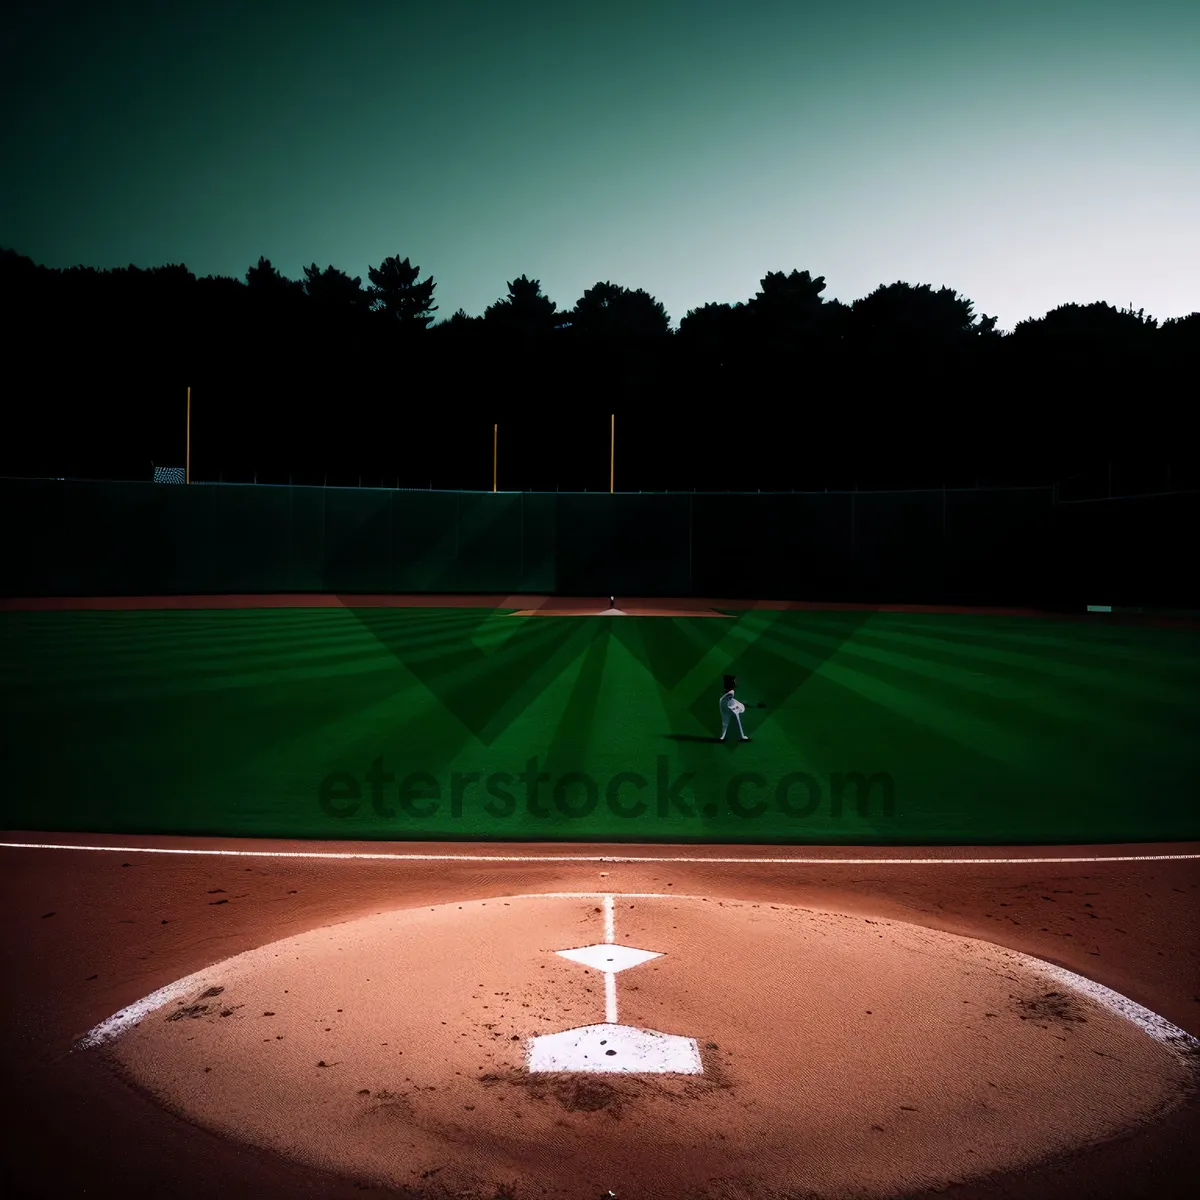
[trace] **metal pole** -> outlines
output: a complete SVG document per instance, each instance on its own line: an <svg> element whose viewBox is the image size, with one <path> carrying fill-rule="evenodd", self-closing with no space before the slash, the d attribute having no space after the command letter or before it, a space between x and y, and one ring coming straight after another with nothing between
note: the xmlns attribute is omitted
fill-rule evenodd
<svg viewBox="0 0 1200 1200"><path fill-rule="evenodd" d="M610 454L610 494L614 493L615 469L615 413L611 415Z"/></svg>
<svg viewBox="0 0 1200 1200"><path fill-rule="evenodd" d="M190 483L190 385L187 389L187 411L186 434L185 471L185 483Z"/></svg>
<svg viewBox="0 0 1200 1200"><path fill-rule="evenodd" d="M493 435L493 492L497 492L497 457L498 435L498 424L494 424Z"/></svg>
<svg viewBox="0 0 1200 1200"><path fill-rule="evenodd" d="M694 493L689 495L688 518L688 592L690 597L693 593L692 577L693 573L693 519Z"/></svg>

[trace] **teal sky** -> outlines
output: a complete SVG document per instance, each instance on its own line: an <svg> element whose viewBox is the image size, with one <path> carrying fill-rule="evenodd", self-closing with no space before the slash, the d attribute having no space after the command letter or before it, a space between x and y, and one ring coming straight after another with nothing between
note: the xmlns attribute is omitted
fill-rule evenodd
<svg viewBox="0 0 1200 1200"><path fill-rule="evenodd" d="M1065 302L1131 304L1162 320L1200 309L1200 5L1193 0L1004 0L994 5L945 0L741 0L686 0L355 2L25 3L7 18L0 64L4 107L0 242L50 267L185 264L195 273L239 276L262 254L293 279L312 261L360 275L393 253L435 276L439 321L461 307L475 316L526 273L564 310L599 279L647 291L663 302L675 328L690 307L751 298L766 271L801 269L827 278L825 297L850 301L896 279L956 288L1006 328Z"/></svg>

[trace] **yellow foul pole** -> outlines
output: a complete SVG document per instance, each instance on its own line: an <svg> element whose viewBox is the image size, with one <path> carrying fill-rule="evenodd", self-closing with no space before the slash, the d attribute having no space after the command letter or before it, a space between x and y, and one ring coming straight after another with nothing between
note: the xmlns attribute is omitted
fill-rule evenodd
<svg viewBox="0 0 1200 1200"><path fill-rule="evenodd" d="M610 494L614 493L615 467L615 413L611 415L610 422Z"/></svg>
<svg viewBox="0 0 1200 1200"><path fill-rule="evenodd" d="M190 483L190 385L187 390L187 422L186 445L185 470L185 483Z"/></svg>
<svg viewBox="0 0 1200 1200"><path fill-rule="evenodd" d="M493 492L497 492L497 451L498 425L494 423L493 436Z"/></svg>

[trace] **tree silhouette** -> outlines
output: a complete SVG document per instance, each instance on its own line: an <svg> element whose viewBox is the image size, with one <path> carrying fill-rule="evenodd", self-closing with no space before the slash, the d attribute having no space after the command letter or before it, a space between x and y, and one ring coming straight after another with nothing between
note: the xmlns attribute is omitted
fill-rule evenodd
<svg viewBox="0 0 1200 1200"><path fill-rule="evenodd" d="M347 273L330 265L323 271L314 264L304 267L305 278L304 285L305 293L309 299L330 309L348 312L367 312L371 302L371 296L361 288L361 277L350 278Z"/></svg>
<svg viewBox="0 0 1200 1200"><path fill-rule="evenodd" d="M1028 372L1039 372L1046 380L1061 383L1070 380L1077 389L1116 391L1128 395L1131 388L1155 392L1170 386L1172 371L1166 369L1171 356L1170 335L1162 342L1157 335L1157 320L1145 317L1144 311L1119 309L1102 301L1084 305L1069 303L1057 307L1040 318L1018 322L1009 338L1011 359Z"/></svg>
<svg viewBox="0 0 1200 1200"><path fill-rule="evenodd" d="M632 290L603 281L584 291L569 315L572 329L585 336L605 338L622 337L648 338L668 336L670 329L670 320L663 305L643 290Z"/></svg>
<svg viewBox="0 0 1200 1200"><path fill-rule="evenodd" d="M227 468L265 473L274 462L287 475L314 461L349 478L407 470L396 446L418 447L406 485L476 486L477 476L454 457L459 428L501 419L516 436L518 418L544 399L546 419L519 435L525 463L556 463L578 413L590 421L635 395L640 465L626 457L625 487L683 486L792 487L835 472L837 455L853 460L859 485L871 459L893 461L886 487L917 483L919 429L929 429L935 405L1006 403L1014 462L1036 422L1038 447L1079 447L1081 409L1138 396L1128 424L1176 421L1181 390L1200 362L1200 312L1160 323L1132 305L1068 304L1021 323L1007 336L952 288L891 282L848 304L824 299L825 279L800 270L766 272L749 300L692 307L673 335L664 306L643 290L596 282L565 312L542 293L540 281L522 274L479 317L460 310L434 323L433 276L422 283L409 259L389 258L369 272L370 288L335 267L306 267L303 280L288 280L263 256L239 280L216 275L197 279L185 265L46 268L10 249L0 248L0 302L5 310L11 377L37 372L48 380L40 404L23 406L14 430L38 420L45 454L62 476L60 440L94 478L121 471L130 454L162 462L177 453L175 424L161 401L190 382L204 399L205 447L219 447ZM746 400L742 421L690 443L680 420L681 400L701 416L706 394L711 401ZM943 422L949 457L982 455L962 420ZM7 468L17 474L35 462L23 436L0 440ZM287 394L289 443L280 443L279 403ZM920 409L895 404L897 391L920 398ZM817 458L797 459L800 446L822 447ZM437 406L407 403L422 395L438 395ZM770 436L754 421L770 412ZM993 452L1002 430L994 426L987 441ZM96 388L113 389L99 405ZM657 449L670 444L671 464Z"/></svg>
<svg viewBox="0 0 1200 1200"><path fill-rule="evenodd" d="M246 285L255 291L276 288L282 288L283 280L281 273L271 263L267 258L260 256L258 263L248 268L245 277Z"/></svg>
<svg viewBox="0 0 1200 1200"><path fill-rule="evenodd" d="M745 360L759 351L752 338L751 313L747 305L739 301L735 303L709 303L688 311L681 320L673 352L677 371L692 383L708 390L740 375Z"/></svg>
<svg viewBox="0 0 1200 1200"><path fill-rule="evenodd" d="M0 248L0 283L6 288L15 287L32 286L40 271L31 258L19 254L14 250L7 248Z"/></svg>
<svg viewBox="0 0 1200 1200"><path fill-rule="evenodd" d="M484 319L491 327L520 336L533 336L552 332L558 322L555 303L541 293L540 280L530 280L524 275L508 283L508 296L497 301L485 309Z"/></svg>
<svg viewBox="0 0 1200 1200"><path fill-rule="evenodd" d="M1115 339L1125 342L1141 338L1157 329L1156 319L1144 317L1144 309L1134 313L1132 309L1119 310L1103 301L1085 305L1069 303L1058 306L1040 318L1032 318L1018 322L1012 332L1017 344L1027 341L1053 339L1067 345L1106 342Z"/></svg>
<svg viewBox="0 0 1200 1200"><path fill-rule="evenodd" d="M371 285L369 293L372 298L374 311L382 313L405 329L426 329L433 319L431 315L438 307L431 304L435 283L432 275L422 283L416 283L420 268L411 265L408 257L401 261L396 255L385 259L379 267L369 267L368 274Z"/></svg>
<svg viewBox="0 0 1200 1200"><path fill-rule="evenodd" d="M231 276L209 275L196 280L196 293L206 298L207 303L217 302L231 306L237 306L250 294L246 284L240 280Z"/></svg>
<svg viewBox="0 0 1200 1200"><path fill-rule="evenodd" d="M745 306L757 352L773 355L780 361L790 361L793 355L800 354L814 365L831 363L850 333L850 309L836 300L825 302L820 294L827 288L824 276L813 278L809 271L792 270L788 276L781 272L768 273L760 282L761 289Z"/></svg>
<svg viewBox="0 0 1200 1200"><path fill-rule="evenodd" d="M1172 347L1190 347L1196 352L1200 353L1200 310L1182 317L1167 319L1162 324L1160 332L1165 344Z"/></svg>
<svg viewBox="0 0 1200 1200"><path fill-rule="evenodd" d="M33 260L7 248L0 248L0 301L4 302L6 333L15 333L14 327L24 329L38 316L42 315L53 284L49 273L36 266Z"/></svg>
<svg viewBox="0 0 1200 1200"><path fill-rule="evenodd" d="M856 339L866 346L896 347L907 343L923 350L933 344L947 346L959 343L970 334L977 332L972 302L946 286L935 292L929 284L913 285L900 281L879 288L853 303L851 328ZM989 330L995 325L995 318L986 318Z"/></svg>
<svg viewBox="0 0 1200 1200"><path fill-rule="evenodd" d="M246 285L256 296L273 297L296 297L305 295L304 283L288 279L264 257L260 257L257 265L249 268L245 274Z"/></svg>
<svg viewBox="0 0 1200 1200"><path fill-rule="evenodd" d="M162 266L150 268L146 275L156 286L182 292L195 282L195 277L189 269L184 264L168 264Z"/></svg>
<svg viewBox="0 0 1200 1200"><path fill-rule="evenodd" d="M697 349L707 346L715 348L731 345L745 335L748 325L749 307L739 300L735 304L711 302L688 311L680 322L679 334L683 342L692 345Z"/></svg>
<svg viewBox="0 0 1200 1200"><path fill-rule="evenodd" d="M769 273L760 280L761 290L749 301L747 308L757 324L770 333L777 331L814 332L822 304L820 293L826 288L825 277L812 278L809 271L793 271L788 275L778 272Z"/></svg>
<svg viewBox="0 0 1200 1200"><path fill-rule="evenodd" d="M483 318L470 316L464 309L460 308L452 316L433 325L431 329L462 331L475 328L482 323Z"/></svg>
<svg viewBox="0 0 1200 1200"><path fill-rule="evenodd" d="M663 305L642 289L633 290L602 281L584 292L564 321L567 344L577 346L590 386L606 392L618 383L628 399L646 395L652 357L665 348L670 335L670 320Z"/></svg>
<svg viewBox="0 0 1200 1200"><path fill-rule="evenodd" d="M826 348L831 351L843 348L852 335L853 317L853 307L834 299L823 303L820 312L820 321L819 328L822 341ZM990 318L994 324L995 318Z"/></svg>

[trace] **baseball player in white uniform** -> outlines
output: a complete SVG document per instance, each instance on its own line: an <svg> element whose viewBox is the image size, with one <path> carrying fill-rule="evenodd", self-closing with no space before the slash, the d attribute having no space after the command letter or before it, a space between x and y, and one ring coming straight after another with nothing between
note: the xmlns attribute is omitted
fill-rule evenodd
<svg viewBox="0 0 1200 1200"><path fill-rule="evenodd" d="M719 701L722 725L721 735L718 740L724 741L727 734L731 716L736 720L742 742L751 740L745 735L741 720L741 713L745 711L745 706L735 698L734 692L736 681L734 676L726 675L724 679L723 686L725 690Z"/></svg>

